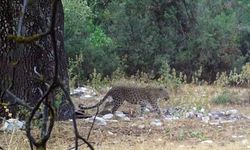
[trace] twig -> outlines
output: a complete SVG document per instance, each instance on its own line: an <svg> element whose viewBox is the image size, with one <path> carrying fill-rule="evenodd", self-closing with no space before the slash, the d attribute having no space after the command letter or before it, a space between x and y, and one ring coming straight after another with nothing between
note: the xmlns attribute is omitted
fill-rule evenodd
<svg viewBox="0 0 250 150"><path fill-rule="evenodd" d="M51 91L55 89L58 86L54 84L56 83L53 83L40 99L39 99L37 104L36 105L33 109L27 121L26 126L26 132L27 136L31 143L37 147L37 148L45 145L50 136L51 132L53 128L54 122L55 121L54 118L54 113L53 109L51 105L48 105L45 103L48 107L50 112L51 112L51 115L49 127L46 135L44 135L44 137L38 142L36 142L36 141L32 135L31 134L31 121L35 114L38 110L41 104L44 100L46 98L47 98Z"/></svg>
<svg viewBox="0 0 250 150"><path fill-rule="evenodd" d="M97 106L96 114L95 115L90 129L89 130L88 136L87 137L87 141L89 139L91 132L94 126L94 124L96 120L96 118L99 112L99 106Z"/></svg>
<svg viewBox="0 0 250 150"><path fill-rule="evenodd" d="M79 145L78 144L78 139L80 139L86 144L87 144L88 147L92 150L94 150L93 146L85 139L82 137L80 135L78 131L77 125L76 122L76 117L74 111L75 113L75 108L73 103L68 92L65 88L61 82L59 85L60 87L64 93L66 97L66 98L69 102L73 109L73 114L72 114L73 116L72 117L74 130L75 136L75 149L77 150Z"/></svg>
<svg viewBox="0 0 250 150"><path fill-rule="evenodd" d="M99 106L97 106L97 110L92 123L90 128L89 131L87 138L88 141L89 139L89 138L91 134L91 132L94 126L94 124L96 120L96 118L99 112ZM67 150L71 150L77 147L75 147L75 146L73 147L71 147ZM80 146L86 143L81 143L77 145Z"/></svg>

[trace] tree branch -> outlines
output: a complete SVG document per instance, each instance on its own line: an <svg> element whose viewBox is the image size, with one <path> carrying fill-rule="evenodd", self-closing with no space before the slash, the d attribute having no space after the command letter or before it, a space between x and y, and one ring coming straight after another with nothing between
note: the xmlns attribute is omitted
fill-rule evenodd
<svg viewBox="0 0 250 150"><path fill-rule="evenodd" d="M3 99L7 100L8 101L12 104L16 104L16 103L20 105L25 107L26 108L31 111L31 110L34 108L30 106L21 99L8 90L6 90L3 95Z"/></svg>

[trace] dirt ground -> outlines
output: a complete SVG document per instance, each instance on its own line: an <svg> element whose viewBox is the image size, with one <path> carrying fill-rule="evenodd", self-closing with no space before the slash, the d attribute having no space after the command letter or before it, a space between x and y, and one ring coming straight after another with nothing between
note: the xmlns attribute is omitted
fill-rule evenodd
<svg viewBox="0 0 250 150"><path fill-rule="evenodd" d="M160 126L153 126L149 123L156 119L154 115L150 115L143 120L137 117L131 118L131 121L109 121L106 126L95 125L93 129L89 140L96 150L246 150L250 149L250 119L244 119L229 123L225 123L217 125L201 122L201 120L195 119L184 119L168 121L161 119L162 125ZM63 122L56 122L53 132L47 146L47 150L67 150L74 146L74 138L72 125L72 121L67 121ZM30 149L27 139L25 135L25 131L15 131L11 133L6 133L0 132L0 147L4 148L4 150L23 150ZM236 109L241 113L250 117L250 105L217 105L215 106L208 106L214 110L229 109ZM82 119L78 119L78 125L79 131L82 136L86 138L88 134L91 124ZM127 110L134 109L134 106L126 105L120 109L123 110ZM78 149L88 149L85 144ZM214 91L206 91L210 95ZM202 88L200 91L204 91ZM78 142L82 144L82 141ZM194 95L189 96L193 97Z"/></svg>
<svg viewBox="0 0 250 150"><path fill-rule="evenodd" d="M212 125L205 123L203 123L199 120L192 120L188 119L172 121L162 121L163 125L158 127L150 125L150 121L155 119L149 118L146 120L141 120L137 118L134 118L129 121L108 122L108 125L104 126L95 125L92 131L89 141L94 145L95 149L106 150L115 150L119 149L123 150L149 150L153 149L166 150L192 149L196 150L200 149L237 150L250 149L250 120L243 120L232 123L227 123L219 125ZM61 149L68 149L73 146L74 140L72 125L72 122L57 122L52 135L48 143L48 149L54 150ZM24 131L17 131L8 134L6 133L0 133L0 141L1 145L4 149L15 150L13 149L22 150L29 149L27 140ZM86 137L91 124L83 120L78 120L78 125L80 133ZM87 149L86 145L82 145L79 149ZM242 108L246 111L248 111L248 108Z"/></svg>

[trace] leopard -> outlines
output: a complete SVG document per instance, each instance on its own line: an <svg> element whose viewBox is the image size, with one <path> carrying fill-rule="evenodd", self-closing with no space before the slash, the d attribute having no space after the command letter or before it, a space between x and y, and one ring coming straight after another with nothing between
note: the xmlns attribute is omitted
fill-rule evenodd
<svg viewBox="0 0 250 150"><path fill-rule="evenodd" d="M168 93L166 89L161 87L140 87L120 86L113 86L107 93L102 100L96 104L92 106L89 106L85 107L81 104L80 103L79 107L84 110L87 109L92 109L98 107L103 104L105 100L109 97L112 97L113 100L107 104L106 102L105 108L108 105L112 105L111 113L115 113L122 104L126 101L131 104L141 105L140 106L140 116L143 116L146 108L146 105L149 103L152 107L154 112L157 112L158 116L162 115L162 113L158 105L158 100L161 99L167 100L170 98Z"/></svg>

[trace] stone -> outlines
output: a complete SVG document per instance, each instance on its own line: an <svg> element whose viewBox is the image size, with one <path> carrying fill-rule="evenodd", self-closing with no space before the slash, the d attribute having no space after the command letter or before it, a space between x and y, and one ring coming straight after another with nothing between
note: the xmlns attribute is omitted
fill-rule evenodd
<svg viewBox="0 0 250 150"><path fill-rule="evenodd" d="M196 111L198 109L195 107L193 107L193 110Z"/></svg>
<svg viewBox="0 0 250 150"><path fill-rule="evenodd" d="M194 112L190 111L192 112L187 112L185 115L186 118L193 119L195 116Z"/></svg>
<svg viewBox="0 0 250 150"><path fill-rule="evenodd" d="M221 123L218 121L212 121L208 123L211 125L219 125Z"/></svg>
<svg viewBox="0 0 250 150"><path fill-rule="evenodd" d="M202 122L208 123L210 119L210 117L209 116L206 116L201 118L202 120Z"/></svg>
<svg viewBox="0 0 250 150"><path fill-rule="evenodd" d="M125 121L130 121L130 118L129 117L125 117L121 119Z"/></svg>
<svg viewBox="0 0 250 150"><path fill-rule="evenodd" d="M87 89L86 87L79 87L75 89L69 94L72 96L74 96L83 95Z"/></svg>
<svg viewBox="0 0 250 150"><path fill-rule="evenodd" d="M225 115L236 115L238 112L238 110L234 109L230 109L232 110L227 110L225 113Z"/></svg>
<svg viewBox="0 0 250 150"><path fill-rule="evenodd" d="M122 118L126 117L126 116L123 112L117 111L115 112L115 116Z"/></svg>
<svg viewBox="0 0 250 150"><path fill-rule="evenodd" d="M146 107L144 111L146 112L150 112L150 109Z"/></svg>
<svg viewBox="0 0 250 150"><path fill-rule="evenodd" d="M110 131L108 131L109 136L110 135L114 135L114 133Z"/></svg>
<svg viewBox="0 0 250 150"><path fill-rule="evenodd" d="M107 125L107 124L106 120L100 117L96 117L95 119L95 123L99 125L105 125L103 126ZM94 115L93 117L85 119L87 122L91 122L91 124L94 120Z"/></svg>
<svg viewBox="0 0 250 150"><path fill-rule="evenodd" d="M139 117L138 118L138 119L143 120L145 120L145 117L141 116Z"/></svg>
<svg viewBox="0 0 250 150"><path fill-rule="evenodd" d="M225 113L224 111L214 111L209 113L210 116L215 116L222 117L226 114Z"/></svg>
<svg viewBox="0 0 250 150"><path fill-rule="evenodd" d="M106 120L106 122L116 123L120 122L117 120Z"/></svg>
<svg viewBox="0 0 250 150"><path fill-rule="evenodd" d="M204 116L202 113L196 113L195 116L200 119Z"/></svg>
<svg viewBox="0 0 250 150"><path fill-rule="evenodd" d="M164 119L165 121L169 121L178 120L179 118L180 117L171 116L167 115L169 116L165 116Z"/></svg>
<svg viewBox="0 0 250 150"><path fill-rule="evenodd" d="M82 97L80 98L90 98L94 96L88 94L86 95L85 95Z"/></svg>
<svg viewBox="0 0 250 150"><path fill-rule="evenodd" d="M140 129L144 129L145 127L145 125L138 125L139 130Z"/></svg>
<svg viewBox="0 0 250 150"><path fill-rule="evenodd" d="M0 131L9 132L11 132L15 129L24 129L25 125L25 122L24 121L20 121L17 119L11 119L13 118L6 120L1 124L3 124L0 129Z"/></svg>
<svg viewBox="0 0 250 150"><path fill-rule="evenodd" d="M106 114L103 116L102 117L103 119L108 120L112 118L113 118L114 115L110 113L111 114Z"/></svg>
<svg viewBox="0 0 250 150"><path fill-rule="evenodd" d="M236 121L237 120L220 120L220 123L224 124L225 123L232 123Z"/></svg>
<svg viewBox="0 0 250 150"><path fill-rule="evenodd" d="M162 126L162 122L160 120L156 119L150 123L150 125L157 126Z"/></svg>
<svg viewBox="0 0 250 150"><path fill-rule="evenodd" d="M202 107L200 110L201 113L204 113L205 111L204 107L203 109Z"/></svg>
<svg viewBox="0 0 250 150"><path fill-rule="evenodd" d="M213 144L213 141L211 140L206 140L201 142L203 144Z"/></svg>

